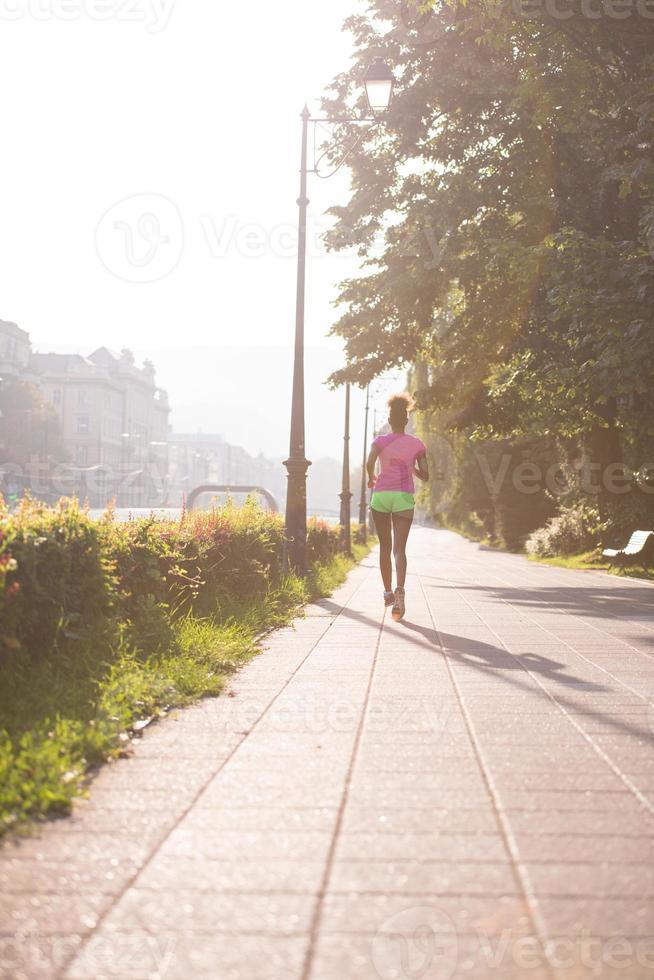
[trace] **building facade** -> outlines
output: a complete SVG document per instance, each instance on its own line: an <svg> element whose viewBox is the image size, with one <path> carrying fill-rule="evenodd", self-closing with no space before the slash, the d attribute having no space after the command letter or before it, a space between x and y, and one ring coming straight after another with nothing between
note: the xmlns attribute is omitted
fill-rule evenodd
<svg viewBox="0 0 654 980"><path fill-rule="evenodd" d="M130 350L115 353L103 346L88 356L32 352L28 333L10 322L0 321L0 380L25 380L35 385L57 414L67 461L57 466L58 475L47 478L59 484L52 492L75 492L94 506L101 507L113 499L119 507L165 506L169 492L169 422L170 408L167 393L156 385L155 367L149 361L138 367Z"/></svg>
<svg viewBox="0 0 654 980"><path fill-rule="evenodd" d="M98 506L113 498L120 507L164 506L167 501L168 484L169 404L166 392L156 386L154 366L149 362L138 368L131 352L126 349L117 354L103 346L87 357L49 353L32 355L32 372L41 391L59 414L64 442L92 503Z"/></svg>
<svg viewBox="0 0 654 980"><path fill-rule="evenodd" d="M0 379L18 379L24 376L29 368L31 352L29 334L14 323L0 319Z"/></svg>

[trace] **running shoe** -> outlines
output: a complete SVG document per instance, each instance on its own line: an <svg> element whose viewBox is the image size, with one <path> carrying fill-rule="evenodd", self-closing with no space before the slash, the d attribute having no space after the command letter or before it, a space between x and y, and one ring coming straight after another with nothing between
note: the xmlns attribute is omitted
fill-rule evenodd
<svg viewBox="0 0 654 980"><path fill-rule="evenodd" d="M405 592L404 588L398 588L395 591L392 613L393 620L398 621L402 620L405 614Z"/></svg>

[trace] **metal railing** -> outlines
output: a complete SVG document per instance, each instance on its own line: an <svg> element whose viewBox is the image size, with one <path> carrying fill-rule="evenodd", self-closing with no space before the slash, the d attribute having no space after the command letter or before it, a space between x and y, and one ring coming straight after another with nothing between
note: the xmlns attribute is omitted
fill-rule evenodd
<svg viewBox="0 0 654 980"><path fill-rule="evenodd" d="M268 490L259 486L241 485L227 485L207 484L196 488L190 493L186 503L189 510L193 510L199 498L206 493L212 493L243 494L248 495L253 494L257 494L265 499L270 509L274 513L279 513L280 509L278 504L272 493Z"/></svg>

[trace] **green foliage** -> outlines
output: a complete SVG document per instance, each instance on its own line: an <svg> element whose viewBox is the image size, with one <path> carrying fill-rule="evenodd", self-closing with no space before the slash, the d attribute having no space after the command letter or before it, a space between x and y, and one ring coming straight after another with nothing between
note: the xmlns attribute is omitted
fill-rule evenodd
<svg viewBox="0 0 654 980"><path fill-rule="evenodd" d="M583 504L578 504L571 507L561 509L558 515L549 520L546 526L534 532L526 542L527 553L534 556L543 556L547 557L573 555L589 551L599 545L602 531L601 521L597 509Z"/></svg>
<svg viewBox="0 0 654 980"><path fill-rule="evenodd" d="M76 501L63 501L53 509L26 499L15 514L0 511L0 561L6 570L0 589L0 656L74 657L88 645L91 637L100 649L105 649L111 632L106 625L112 613L112 585L111 564L98 527L80 509Z"/></svg>
<svg viewBox="0 0 654 980"><path fill-rule="evenodd" d="M328 561L336 557L339 549L339 531L323 520L311 519L308 525L308 561L310 566Z"/></svg>
<svg viewBox="0 0 654 980"><path fill-rule="evenodd" d="M66 457L58 414L54 407L45 401L37 386L28 382L11 379L5 379L0 387L0 461L25 471L33 459L65 461Z"/></svg>
<svg viewBox="0 0 654 980"><path fill-rule="evenodd" d="M556 468L556 451L549 440L529 438L510 440L470 440L462 433L452 433L447 441L431 432L431 420L423 416L418 423L420 434L428 447L431 479L421 499L422 505L441 523L472 538L514 551L521 550L528 535L555 513L556 505L548 484Z"/></svg>
<svg viewBox="0 0 654 980"><path fill-rule="evenodd" d="M251 501L241 509L231 505L210 511L185 514L179 521L161 521L151 518L117 524L110 511L101 522L92 521L76 501L61 501L54 509L27 499L15 514L0 513L0 656L17 656L74 658L92 642L94 649L115 647L118 628L126 628L132 644L148 653L170 645L172 623L192 609L197 616L226 615L230 609L242 602L251 603L280 587L283 579L284 531L282 518L265 511ZM321 521L310 521L308 531L309 564L326 563L338 553L338 530Z"/></svg>
<svg viewBox="0 0 654 980"><path fill-rule="evenodd" d="M383 125L372 127L349 158L353 172L351 200L333 211L337 221L327 240L331 248L357 247L365 262L364 275L343 283L340 298L345 310L334 331L346 341L348 367L332 378L366 383L389 367L423 365L417 393L422 410L438 413L439 434L456 431L476 441L573 440L603 468L624 460L636 469L654 456L654 397L651 366L654 362L654 167L651 149L654 118L654 22L632 5L626 17L590 16L587 5L571 2L559 18L548 5L499 4L490 0L398 4L393 0L372 0L366 13L348 20L356 48L353 67L336 78L326 106L337 115L357 98L362 70L372 50L392 64L398 81L396 98ZM597 500L603 520L617 521L633 507L628 494L617 501L600 487ZM339 129L335 156L352 138L349 126ZM518 539L529 524L522 522L503 537ZM477 512L495 508L489 497Z"/></svg>
<svg viewBox="0 0 654 980"><path fill-rule="evenodd" d="M534 555L529 556L532 560L555 567L560 567L572 569L601 571L619 576L625 573L624 565L612 565L608 563L607 559L602 557L601 548L587 552L570 556L545 557ZM635 565L628 569L628 576L651 581L654 581L654 570L650 568L645 568Z"/></svg>

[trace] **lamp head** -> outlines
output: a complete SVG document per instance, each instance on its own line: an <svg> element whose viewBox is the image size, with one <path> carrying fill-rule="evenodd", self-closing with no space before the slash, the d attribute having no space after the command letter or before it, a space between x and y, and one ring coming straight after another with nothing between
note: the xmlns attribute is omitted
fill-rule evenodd
<svg viewBox="0 0 654 980"><path fill-rule="evenodd" d="M392 99L395 81L394 75L389 67L381 58L377 58L369 67L364 77L364 81L369 107L373 114L384 112L389 108Z"/></svg>

